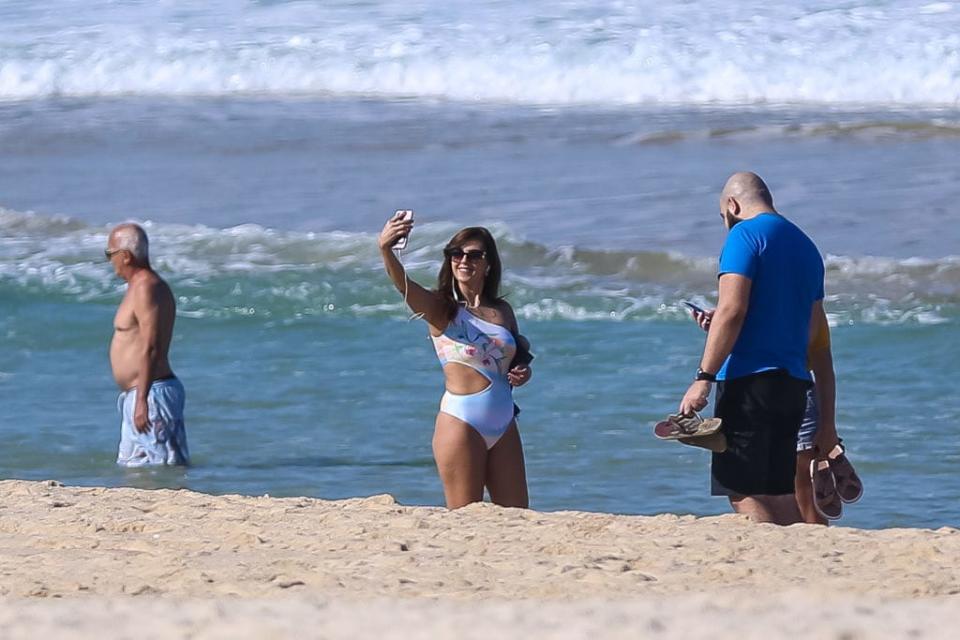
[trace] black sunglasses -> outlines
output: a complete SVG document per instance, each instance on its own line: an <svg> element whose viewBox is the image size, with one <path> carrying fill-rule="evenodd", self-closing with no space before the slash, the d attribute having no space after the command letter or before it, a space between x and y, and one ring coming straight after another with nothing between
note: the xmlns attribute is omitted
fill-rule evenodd
<svg viewBox="0 0 960 640"><path fill-rule="evenodd" d="M107 249L103 251L106 258L108 261L112 259L112 256L122 251L124 251L124 249Z"/></svg>
<svg viewBox="0 0 960 640"><path fill-rule="evenodd" d="M486 258L486 251L480 250L473 250L465 251L460 248L449 248L444 250L444 254L447 259L462 261L465 258L470 261L478 261Z"/></svg>

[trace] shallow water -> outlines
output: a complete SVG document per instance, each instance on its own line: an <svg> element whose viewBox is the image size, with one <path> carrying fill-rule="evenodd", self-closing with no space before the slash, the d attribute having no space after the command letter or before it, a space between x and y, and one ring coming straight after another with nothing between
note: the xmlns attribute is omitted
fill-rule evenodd
<svg viewBox="0 0 960 640"><path fill-rule="evenodd" d="M957 109L957 12L946 3L911 6L881 2L836 9L813 2L748 7L801 49L754 43L768 62L760 78L742 38L751 21L732 21L727 40L735 66L705 56L707 29L687 28L689 7L656 7L656 46L631 40L647 18L618 3L597 4L593 40L578 3L553 4L555 16L537 23L526 4L428 4L419 35L390 26L410 21L399 3L251 3L224 27L213 20L224 6L165 3L140 14L123 3L98 2L114 19L110 28L95 29L94 9L64 1L43 9L21 1L3 5L0 32L9 34L0 56L0 428L0 477L49 478L84 484L188 487L209 492L338 497L388 492L407 503L438 504L443 499L430 454L430 434L443 383L424 328L408 316L379 266L374 235L395 207L416 208L418 224L405 259L419 280L430 283L444 242L461 225L483 223L494 229L507 267L505 288L537 355L534 382L518 392L533 507L639 513L724 513L725 501L708 497L707 454L652 438L651 423L676 407L700 355L703 339L678 302L714 303L716 254L723 240L715 194L731 170L752 168L768 179L780 210L807 230L827 256L827 290L839 387L839 426L868 489L842 522L863 527L955 525L960 521L959 403L947 387L960 373L960 209L960 113ZM130 218L148 221L155 265L178 295L179 314L171 361L188 389L187 426L195 465L188 470L124 471L113 466L118 425L106 351L121 286L101 258L109 225ZM464 61L457 45L481 16L516 24L499 46L516 63L487 74L492 49ZM865 62L882 38L903 43L898 65ZM679 54L643 76L643 46ZM398 34L381 58L361 59L386 32ZM739 81L733 100L717 100L718 81ZM728 10L706 0L692 5L709 19ZM864 49L861 57L847 55L849 37ZM343 54L317 62L338 41ZM597 76L585 85L584 64ZM546 50L524 48L539 38ZM908 9L916 20L894 20Z"/></svg>

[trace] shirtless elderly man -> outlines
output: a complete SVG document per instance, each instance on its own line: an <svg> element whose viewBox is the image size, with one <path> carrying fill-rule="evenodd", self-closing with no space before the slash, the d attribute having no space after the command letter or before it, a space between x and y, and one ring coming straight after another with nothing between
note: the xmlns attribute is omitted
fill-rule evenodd
<svg viewBox="0 0 960 640"><path fill-rule="evenodd" d="M170 367L168 355L175 319L175 301L170 288L150 267L147 235L139 225L127 223L117 226L110 233L105 254L113 266L117 275L128 283L128 288L114 318L114 333L110 347L110 358L113 375L121 391L118 401L118 410L121 416L121 434L117 463L124 466L165 465L187 465L189 458L183 414L185 399L184 388Z"/></svg>

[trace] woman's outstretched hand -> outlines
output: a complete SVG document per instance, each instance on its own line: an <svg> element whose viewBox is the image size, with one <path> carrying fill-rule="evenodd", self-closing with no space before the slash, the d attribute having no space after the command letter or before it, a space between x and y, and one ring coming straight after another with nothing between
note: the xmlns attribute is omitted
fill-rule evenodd
<svg viewBox="0 0 960 640"><path fill-rule="evenodd" d="M403 220L403 214L398 212L389 219L383 228L379 237L379 246L382 252L391 249L399 239L408 235L411 231L414 225L414 220Z"/></svg>

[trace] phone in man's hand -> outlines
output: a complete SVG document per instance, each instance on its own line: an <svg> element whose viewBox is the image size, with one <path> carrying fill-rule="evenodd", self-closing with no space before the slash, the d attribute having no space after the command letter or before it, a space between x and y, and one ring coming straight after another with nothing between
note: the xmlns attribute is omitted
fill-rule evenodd
<svg viewBox="0 0 960 640"><path fill-rule="evenodd" d="M681 301L681 302L693 311L697 313L701 313L702 314L707 312L704 309L693 303L685 300Z"/></svg>
<svg viewBox="0 0 960 640"><path fill-rule="evenodd" d="M413 210L396 210L395 215L399 215L401 221L412 221L414 217L414 213ZM406 248L408 241L408 235L401 236L394 244L393 248L397 250L402 250Z"/></svg>

